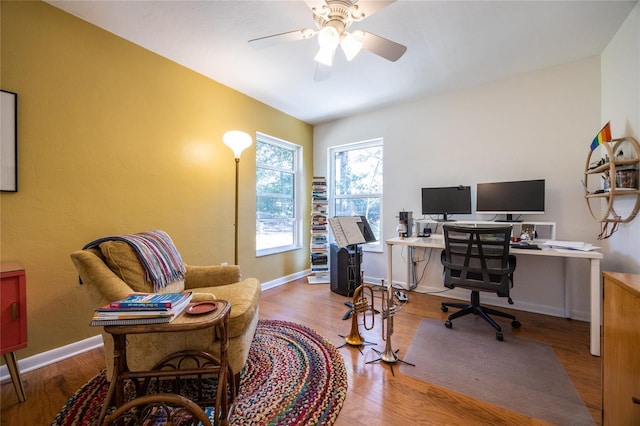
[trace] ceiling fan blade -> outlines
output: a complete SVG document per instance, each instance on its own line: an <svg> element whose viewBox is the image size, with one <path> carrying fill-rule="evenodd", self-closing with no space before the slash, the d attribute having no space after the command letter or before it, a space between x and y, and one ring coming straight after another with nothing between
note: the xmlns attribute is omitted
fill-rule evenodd
<svg viewBox="0 0 640 426"><path fill-rule="evenodd" d="M363 19L369 17L378 11L382 9L395 2L397 0L387 0L383 1L379 0L357 0L352 7L351 12L351 16L354 21L358 21Z"/></svg>
<svg viewBox="0 0 640 426"><path fill-rule="evenodd" d="M328 66L321 63L317 63L314 78L315 81L323 81L329 79L331 72L331 66Z"/></svg>
<svg viewBox="0 0 640 426"><path fill-rule="evenodd" d="M302 29L298 30L264 37L255 39L249 40L249 42L253 47L258 49L263 48L270 47L281 43L288 42L296 41L306 39L313 37L317 32L317 31L310 29Z"/></svg>
<svg viewBox="0 0 640 426"><path fill-rule="evenodd" d="M362 42L362 48L370 51L375 54L393 62L397 61L406 51L407 47L377 35L360 30L352 32L353 34L358 40Z"/></svg>
<svg viewBox="0 0 640 426"><path fill-rule="evenodd" d="M329 13L329 9L325 0L305 0L305 2L315 15L321 16L325 16Z"/></svg>

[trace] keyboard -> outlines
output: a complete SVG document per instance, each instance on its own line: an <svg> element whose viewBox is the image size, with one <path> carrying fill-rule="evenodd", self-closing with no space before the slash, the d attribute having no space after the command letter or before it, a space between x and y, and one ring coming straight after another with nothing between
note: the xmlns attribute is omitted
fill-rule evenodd
<svg viewBox="0 0 640 426"><path fill-rule="evenodd" d="M511 248L521 249L530 250L541 250L541 248L536 244L522 244L516 243L514 244L510 244Z"/></svg>

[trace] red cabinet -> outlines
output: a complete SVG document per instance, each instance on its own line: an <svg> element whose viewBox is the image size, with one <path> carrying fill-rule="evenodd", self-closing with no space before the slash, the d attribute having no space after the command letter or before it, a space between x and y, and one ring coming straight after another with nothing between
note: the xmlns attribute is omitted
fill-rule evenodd
<svg viewBox="0 0 640 426"><path fill-rule="evenodd" d="M0 352L4 357L14 385L19 401L23 402L25 398L24 391L14 352L27 346L26 286L26 277L24 269L18 264L13 262L3 262L0 267Z"/></svg>

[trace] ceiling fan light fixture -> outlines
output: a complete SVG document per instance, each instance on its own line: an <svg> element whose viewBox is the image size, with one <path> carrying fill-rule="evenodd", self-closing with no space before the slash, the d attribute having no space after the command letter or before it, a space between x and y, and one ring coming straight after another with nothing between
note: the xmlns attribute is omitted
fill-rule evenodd
<svg viewBox="0 0 640 426"><path fill-rule="evenodd" d="M350 61L358 54L362 47L362 42L356 39L352 34L345 32L342 36L340 41L340 45L342 49L345 54L347 60Z"/></svg>
<svg viewBox="0 0 640 426"><path fill-rule="evenodd" d="M317 54L314 58L317 62L327 66L332 66L333 57L335 56L335 52L336 48L331 46L326 46L320 48Z"/></svg>
<svg viewBox="0 0 640 426"><path fill-rule="evenodd" d="M318 34L318 42L322 50L324 48L329 48L334 49L339 45L340 39L338 32L333 26L326 26L320 30Z"/></svg>

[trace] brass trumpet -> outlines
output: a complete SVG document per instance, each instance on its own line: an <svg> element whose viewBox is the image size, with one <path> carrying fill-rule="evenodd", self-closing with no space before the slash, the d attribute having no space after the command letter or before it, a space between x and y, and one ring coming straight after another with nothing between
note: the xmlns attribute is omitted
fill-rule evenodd
<svg viewBox="0 0 640 426"><path fill-rule="evenodd" d="M392 374L395 375L393 368L394 363L399 362L413 366L414 365L399 358L397 354L399 350L393 350L392 348L391 337L393 333L393 318L398 312L401 306L396 298L393 288L390 284L385 287L383 279L382 282L383 293L382 298L382 339L386 342L385 349L383 352L372 349L381 356L379 358L372 361L368 361L367 364L372 362L383 361L389 364Z"/></svg>
<svg viewBox="0 0 640 426"><path fill-rule="evenodd" d="M375 319L375 313L373 293L372 287L363 284L355 289L352 300L353 308L351 328L349 335L344 339L348 345L359 346L363 345L365 341L359 333L358 314L363 314L363 325L366 330L370 330L374 327ZM366 317L369 316L370 320L368 322ZM368 299L366 296L366 292L368 292ZM370 299L372 303L368 303ZM370 315L366 313L370 311Z"/></svg>

